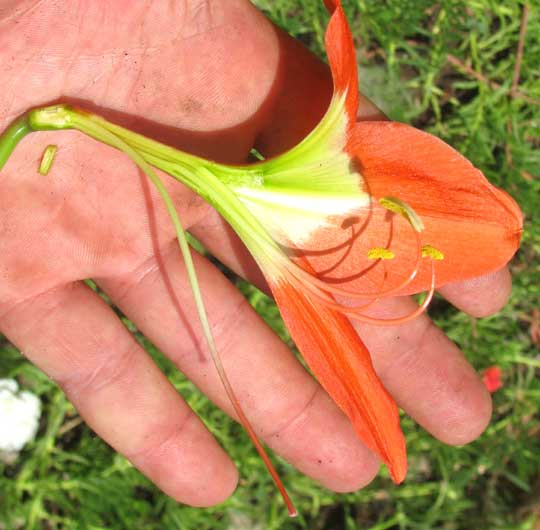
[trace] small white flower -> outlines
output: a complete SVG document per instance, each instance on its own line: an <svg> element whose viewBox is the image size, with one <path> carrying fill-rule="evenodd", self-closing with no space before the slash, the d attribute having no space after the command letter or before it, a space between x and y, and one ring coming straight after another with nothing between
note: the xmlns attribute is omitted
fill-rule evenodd
<svg viewBox="0 0 540 530"><path fill-rule="evenodd" d="M41 412L41 404L39 398L29 391L19 391L17 382L12 379L0 379L0 451L11 453L20 451L26 443L33 439L37 431Z"/></svg>

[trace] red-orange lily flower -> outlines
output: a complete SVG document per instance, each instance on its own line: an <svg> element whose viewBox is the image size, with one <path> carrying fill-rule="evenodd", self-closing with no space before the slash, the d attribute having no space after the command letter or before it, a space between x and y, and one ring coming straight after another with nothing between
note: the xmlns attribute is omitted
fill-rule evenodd
<svg viewBox="0 0 540 530"><path fill-rule="evenodd" d="M479 170L449 146L437 138L406 125L393 122L357 122L358 88L356 56L350 31L339 0L324 0L331 16L326 35L326 47L334 81L334 95L326 115L316 129L298 146L282 156L259 165L261 185L243 181L230 184L239 198L279 243L289 249L289 256L313 278L287 271L287 265L267 258L255 249L254 254L264 271L287 326L299 349L318 380L351 420L359 436L386 464L394 481L400 483L406 475L406 453L396 405L377 378L368 352L345 315L371 322L360 310L335 302L332 295L357 298L372 298L430 290L439 285L480 275L502 267L511 257L519 245L522 222L520 209L507 194L491 186ZM392 261L372 259L396 256ZM389 216L389 209L402 215Z"/></svg>
<svg viewBox="0 0 540 530"><path fill-rule="evenodd" d="M307 155L301 162L305 177L300 186L315 186L334 195L337 206L334 212L329 200L314 203L313 208L321 208L320 217L329 216L324 223L317 219L311 224L309 238L303 225L293 222L297 213L304 208L290 181L281 182L265 175L265 191L271 189L275 200L267 192L259 203L254 189L237 188L246 204L266 221L276 239L302 253L326 280L350 291L376 291L384 283L384 291L393 290L393 294L404 294L427 290L431 281L430 262L423 263L412 279L397 289L411 275L402 259L387 261L384 267L373 267L366 250L386 245L398 257L407 257L409 266L414 265L418 238L408 224L399 218L389 222L387 208L377 202L384 197L396 197L408 205L423 220L422 243L435 245L446 257L437 264L436 286L482 274L506 264L518 247L522 226L522 217L518 206L506 193L493 187L471 163L438 138L401 123L391 122L357 122L358 88L355 52L349 28L339 0L324 0L332 15L326 35L326 47L334 81L334 95L328 113L319 126L299 147L306 151L306 144L325 143L326 150L317 145L318 153L306 164ZM280 218L271 212L276 204L283 204L284 199L296 200L294 216ZM329 160L342 165L339 177ZM281 156L292 166L295 156ZM317 162L321 162L322 171L318 171ZM289 176L298 176L289 168ZM318 134L325 124L325 134ZM369 208L369 220L364 214Z"/></svg>
<svg viewBox="0 0 540 530"><path fill-rule="evenodd" d="M355 50L340 0L324 0L331 16L326 35L326 47L334 82L334 94L328 110L319 124L300 144L280 156L249 166L226 166L183 153L109 123L99 117L61 106L32 111L20 130L75 128L127 152L149 174L148 164L161 168L199 193L215 207L238 233L261 267L296 344L318 380L351 421L359 437L385 462L395 483L401 482L407 473L406 452L397 406L376 376L369 353L348 319L375 322L364 311L382 297L429 290L426 301L415 314L380 323L399 324L424 309L437 286L487 273L503 266L518 248L522 225L521 211L509 196L490 185L481 172L441 140L404 124L392 122L357 122L358 86ZM5 143L5 152L11 150L12 142ZM13 134L19 138L19 129L15 127Z"/></svg>

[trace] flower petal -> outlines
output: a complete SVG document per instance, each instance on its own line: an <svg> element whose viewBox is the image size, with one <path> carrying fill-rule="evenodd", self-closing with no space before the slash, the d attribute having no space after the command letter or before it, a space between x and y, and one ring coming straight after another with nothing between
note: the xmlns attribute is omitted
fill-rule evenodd
<svg viewBox="0 0 540 530"><path fill-rule="evenodd" d="M361 173L371 196L377 199L387 196L397 197L413 208L423 221L425 229L421 235L422 243L432 245L444 253L444 259L436 263L437 285L482 275L500 268L509 261L518 248L522 231L522 214L518 206L509 195L491 185L484 175L465 158L437 137L403 124L394 122L358 122L350 135L347 150ZM414 236L402 237L396 232L391 247L397 256L415 255ZM430 267L426 263L417 277L408 287L406 293L428 289L431 280ZM369 233L381 231L383 225L382 216L375 211L369 226Z"/></svg>
<svg viewBox="0 0 540 530"><path fill-rule="evenodd" d="M340 0L325 0L325 4L331 16L325 35L325 46L334 84L334 93L338 95L346 94L346 109L351 124L355 123L358 107L358 83L356 53L351 32L345 15Z"/></svg>
<svg viewBox="0 0 540 530"><path fill-rule="evenodd" d="M405 478L407 465L405 442L400 428L398 410L394 401L381 384L374 370L369 353L348 320L340 314L321 305L289 283L281 279L270 284L284 320L296 344L307 363L321 384L336 403L350 419L359 437L388 467L394 482L399 483Z"/></svg>

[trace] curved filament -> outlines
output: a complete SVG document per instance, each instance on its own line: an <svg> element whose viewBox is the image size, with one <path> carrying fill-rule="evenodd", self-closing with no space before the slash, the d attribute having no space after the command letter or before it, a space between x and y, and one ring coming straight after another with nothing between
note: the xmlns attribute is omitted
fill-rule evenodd
<svg viewBox="0 0 540 530"><path fill-rule="evenodd" d="M381 319L360 314L353 312L343 311L344 314L353 319L369 324L381 326L394 326L403 324L415 319L425 311L429 305L433 297L435 290L435 268L433 262L431 263L432 271L432 276L430 288L424 301L416 310L407 315L400 317L388 319Z"/></svg>
<svg viewBox="0 0 540 530"><path fill-rule="evenodd" d="M422 246L419 233L415 231L416 247L417 251L416 255L414 268L406 278L397 286L381 291L360 293L346 289L334 286L307 272L295 263L289 260L287 267L290 274L297 278L335 295L339 295L354 299L363 299L378 298L391 295L397 293L406 287L414 280L418 273L420 266L422 255Z"/></svg>
<svg viewBox="0 0 540 530"><path fill-rule="evenodd" d="M401 317L386 319L382 319L368 316L361 313L380 301L380 297L374 297L372 300L365 304L354 306L345 305L337 302L331 294L302 278L289 277L289 281L294 284L300 289L308 289L311 295L326 307L340 312L350 318L356 320L369 324L383 326L391 326L400 325L415 319L425 311L429 305L434 295L436 282L434 263L432 259L431 264L431 279L430 288L425 299L422 304L409 314Z"/></svg>

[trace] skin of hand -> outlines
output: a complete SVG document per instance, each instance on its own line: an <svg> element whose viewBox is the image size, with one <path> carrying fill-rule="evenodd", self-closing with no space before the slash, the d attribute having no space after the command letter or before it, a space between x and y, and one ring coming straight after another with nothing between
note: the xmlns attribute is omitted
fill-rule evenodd
<svg viewBox="0 0 540 530"><path fill-rule="evenodd" d="M116 305L206 394L230 415L232 410L208 356L172 227L159 199L127 157L74 131L33 134L22 143L3 171L0 181L0 330L63 389L90 427L174 499L195 506L211 505L227 499L237 484L238 473L232 462L104 301L80 281L92 277ZM82 0L35 1L5 0L0 3L0 77L4 82L0 103L0 130L29 108L61 100L75 102L121 124L182 149L222 161L244 162L253 144L268 157L294 145L320 120L333 90L327 67L272 25L246 0L189 0L173 2ZM380 464L356 437L349 422L222 274L206 258L194 255L212 327L226 369L239 398L260 437L279 454L330 489L341 492L351 491L370 483ZM380 377L401 407L436 437L449 444L464 444L480 435L490 418L490 397L460 351L424 316L400 328L357 327L373 356ZM264 288L262 276L237 238L209 206L183 186L164 176L185 226L218 258L244 277ZM455 306L477 317L494 313L505 303L511 288L507 269L491 275L440 290ZM37 175L41 153L49 143L60 145L55 163L47 177ZM378 311L379 317L407 313L413 301L404 297L386 301ZM366 99L361 104L361 119L381 117Z"/></svg>

